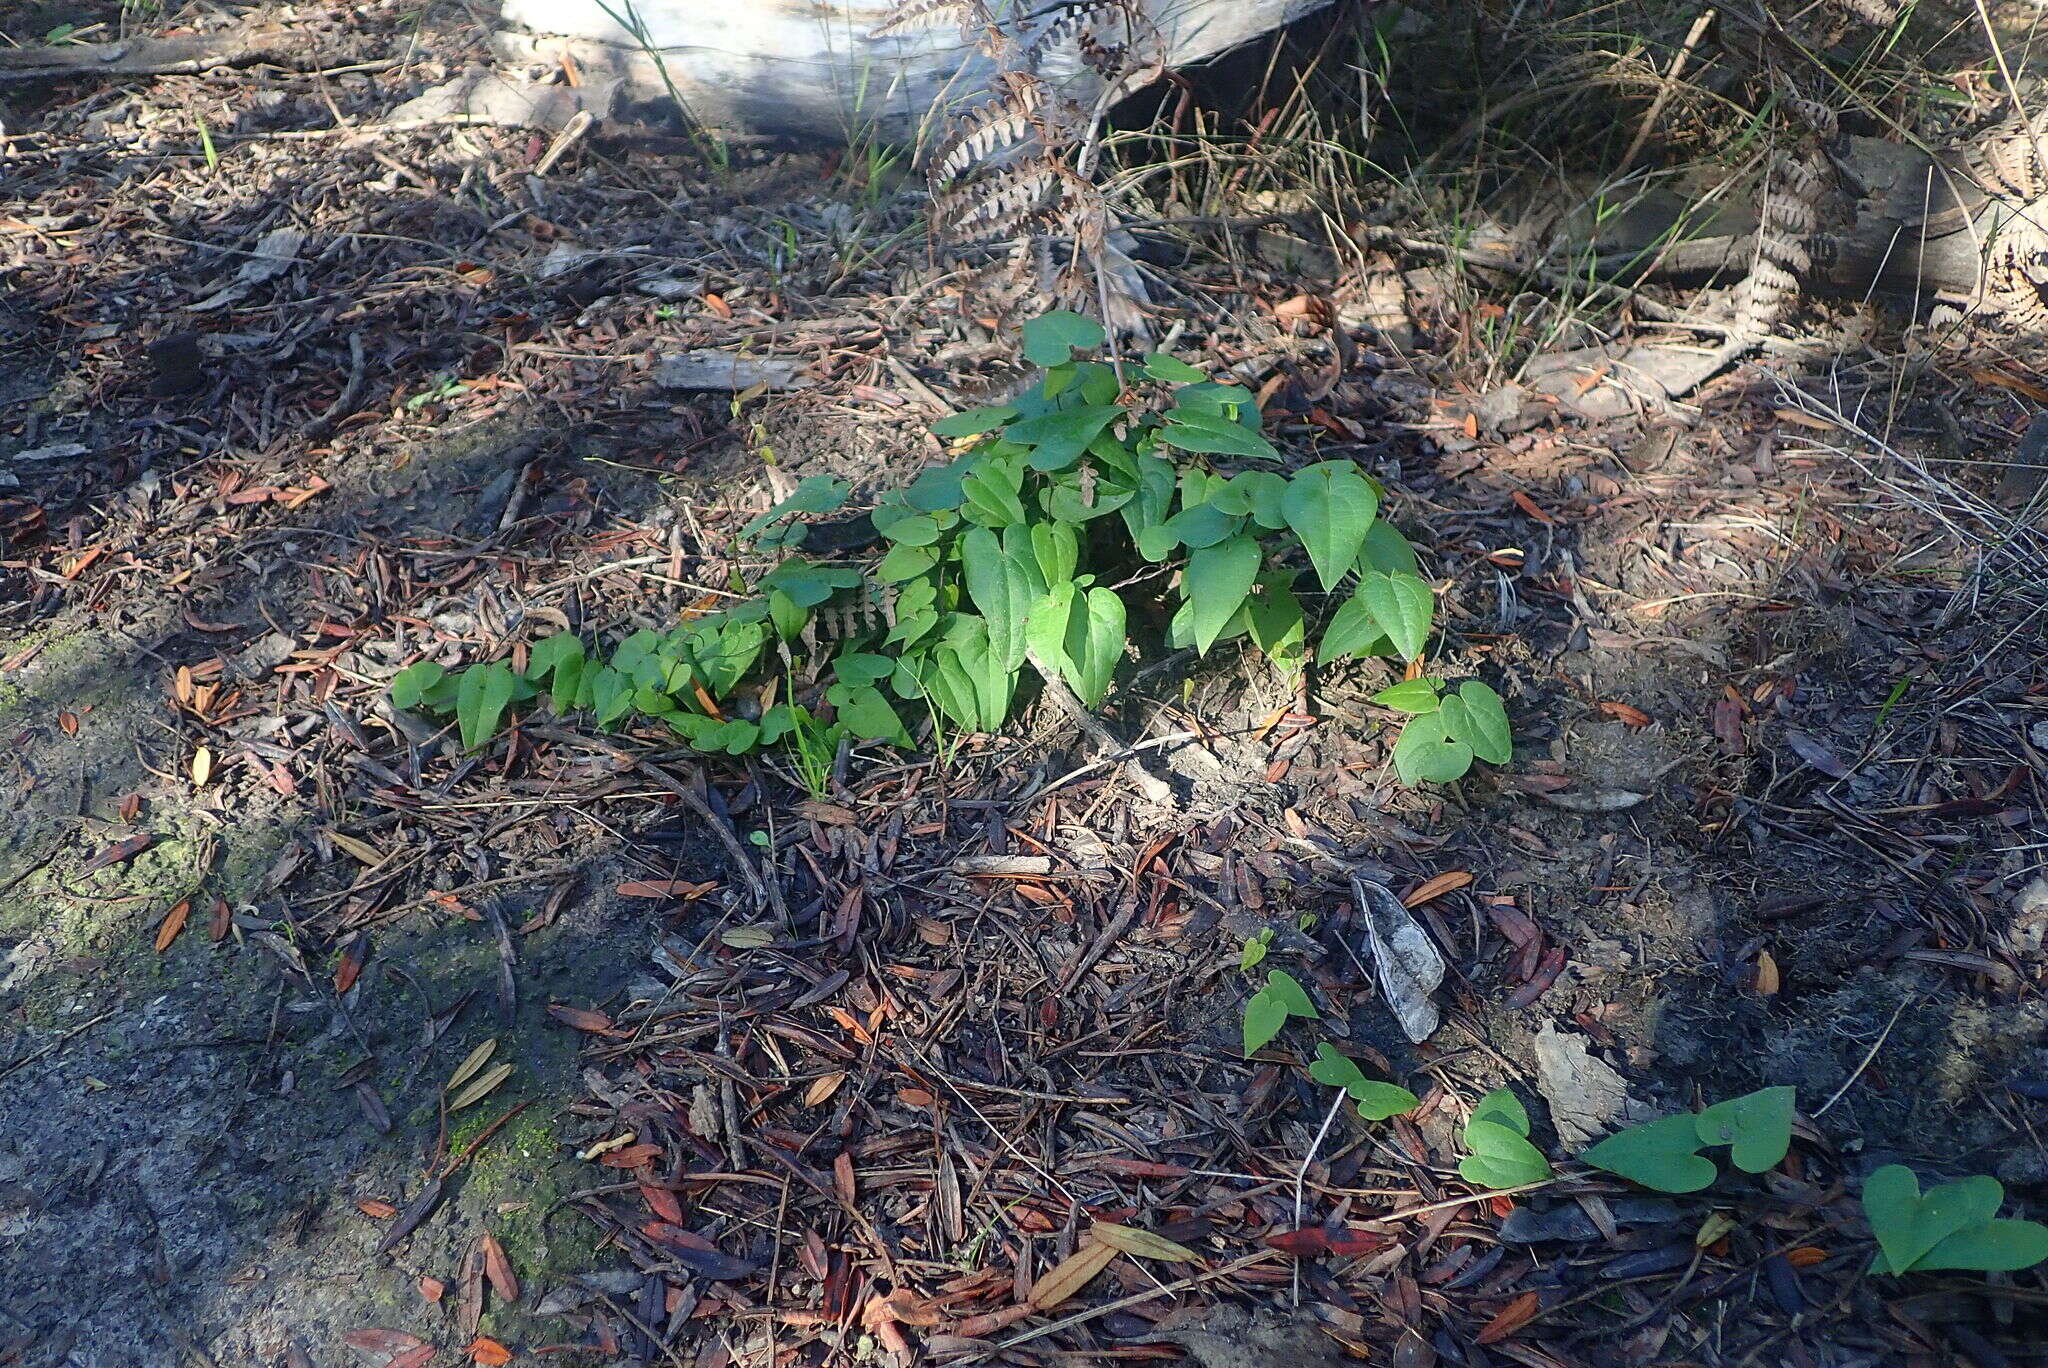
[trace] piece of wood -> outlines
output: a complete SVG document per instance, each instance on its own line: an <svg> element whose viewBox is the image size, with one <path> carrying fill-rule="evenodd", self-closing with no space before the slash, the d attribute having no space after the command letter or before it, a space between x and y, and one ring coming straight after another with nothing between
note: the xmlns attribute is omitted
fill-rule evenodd
<svg viewBox="0 0 2048 1368"><path fill-rule="evenodd" d="M719 6L700 0L636 0L630 9L614 0L505 0L503 19L530 32L497 34L492 45L501 58L573 68L582 76L617 81L632 101L665 101L671 94L651 53L658 52L692 119L708 128L849 140L871 135L906 141L984 96L993 68L951 21L871 36L891 7L885 0L752 0ZM1168 68L1205 61L1327 5L1330 0L1143 0L1143 8L1157 27ZM1077 61L1050 62L1044 74L1084 101L1099 87L1096 76Z"/></svg>
<svg viewBox="0 0 2048 1368"><path fill-rule="evenodd" d="M211 70L267 63L297 68L317 65L315 43L307 31L271 25L211 33L100 44L68 44L0 50L0 82L111 76L142 76L202 73Z"/></svg>

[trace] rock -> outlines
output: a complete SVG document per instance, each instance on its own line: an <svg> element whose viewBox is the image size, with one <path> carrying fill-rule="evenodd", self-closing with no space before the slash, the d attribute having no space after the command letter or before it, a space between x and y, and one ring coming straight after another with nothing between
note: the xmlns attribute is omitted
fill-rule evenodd
<svg viewBox="0 0 2048 1368"><path fill-rule="evenodd" d="M1339 1368L1347 1361L1334 1343L1309 1320L1291 1320L1267 1313L1251 1313L1239 1306L1225 1303L1171 1316L1161 1322L1154 1338L1182 1345L1201 1368Z"/></svg>
<svg viewBox="0 0 2048 1368"><path fill-rule="evenodd" d="M1535 1039L1536 1086L1548 1104L1552 1121L1562 1141L1572 1149L1581 1148L1628 1118L1633 1109L1625 1080L1607 1064L1591 1055L1583 1036L1563 1034L1547 1023Z"/></svg>

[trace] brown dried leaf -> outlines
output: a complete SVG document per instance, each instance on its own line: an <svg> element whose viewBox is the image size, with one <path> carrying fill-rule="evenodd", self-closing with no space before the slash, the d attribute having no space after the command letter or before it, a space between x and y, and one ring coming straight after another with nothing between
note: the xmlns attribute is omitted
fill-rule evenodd
<svg viewBox="0 0 2048 1368"><path fill-rule="evenodd" d="M519 1281L500 1242L488 1231L481 1236L481 1243L486 1277L497 1296L507 1303L518 1303L521 1292Z"/></svg>
<svg viewBox="0 0 2048 1368"><path fill-rule="evenodd" d="M461 1061L449 1078L445 1088L451 1090L458 1087L477 1073L490 1058L498 1044L497 1038L490 1038L478 1045Z"/></svg>
<svg viewBox="0 0 2048 1368"><path fill-rule="evenodd" d="M1540 1294L1533 1290L1522 1294L1511 1302L1479 1331L1474 1342L1480 1344L1492 1344L1512 1336L1531 1322L1541 1310Z"/></svg>
<svg viewBox="0 0 2048 1368"><path fill-rule="evenodd" d="M611 1019L604 1013L592 1010L582 1009L558 1003L550 1003L547 1009L551 1016L574 1029L590 1033L610 1033L612 1029Z"/></svg>
<svg viewBox="0 0 2048 1368"><path fill-rule="evenodd" d="M1631 728L1638 729L1649 726L1653 720L1650 715L1631 705L1616 701L1600 701L1597 706L1599 711Z"/></svg>
<svg viewBox="0 0 2048 1368"><path fill-rule="evenodd" d="M1403 896L1402 901L1405 906L1411 909L1438 898L1449 892L1466 887L1474 882L1474 875L1468 871L1459 870L1446 872L1432 877Z"/></svg>
<svg viewBox="0 0 2048 1368"><path fill-rule="evenodd" d="M1033 1284L1029 1299L1031 1306L1041 1311L1053 1308L1079 1292L1118 1256L1119 1251L1107 1243L1089 1243L1048 1271Z"/></svg>
<svg viewBox="0 0 2048 1368"><path fill-rule="evenodd" d="M513 1071L513 1064L508 1063L498 1065L486 1071L449 1099L448 1108L450 1112L458 1111L483 1099L503 1083Z"/></svg>
<svg viewBox="0 0 2048 1368"><path fill-rule="evenodd" d="M139 833L122 840L96 854L81 867L80 874L89 874L128 859L148 848L155 840L155 833Z"/></svg>
<svg viewBox="0 0 2048 1368"><path fill-rule="evenodd" d="M823 1075L812 1082L806 1090L803 1099L804 1106L814 1107L822 1104L833 1096L848 1076L844 1071L837 1071Z"/></svg>
<svg viewBox="0 0 2048 1368"><path fill-rule="evenodd" d="M1177 1262L1198 1262L1199 1254L1183 1245L1139 1228L1111 1222L1096 1222L1090 1229L1090 1238L1124 1253L1140 1257Z"/></svg>
<svg viewBox="0 0 2048 1368"><path fill-rule="evenodd" d="M342 850L366 866L375 866L381 864L384 858L375 848L365 841L338 831L330 830L326 833L336 847Z"/></svg>
<svg viewBox="0 0 2048 1368"><path fill-rule="evenodd" d="M155 951L160 954L164 953L183 930L188 920L190 911L190 899L179 902L167 913L160 924L155 937Z"/></svg>

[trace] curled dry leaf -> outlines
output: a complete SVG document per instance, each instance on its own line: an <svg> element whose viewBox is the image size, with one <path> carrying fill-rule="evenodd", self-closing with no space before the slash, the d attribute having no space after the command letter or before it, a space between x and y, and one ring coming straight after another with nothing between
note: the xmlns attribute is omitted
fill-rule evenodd
<svg viewBox="0 0 2048 1368"><path fill-rule="evenodd" d="M505 1345L491 1338L479 1335L467 1346L465 1351L473 1362L483 1368L501 1368L512 1361L512 1353Z"/></svg>
<svg viewBox="0 0 2048 1368"><path fill-rule="evenodd" d="M1412 890L1400 899L1405 907L1414 908L1451 892L1468 886L1474 882L1474 876L1467 870L1450 871L1434 876Z"/></svg>
<svg viewBox="0 0 2048 1368"><path fill-rule="evenodd" d="M1419 1043L1434 1033L1440 1022L1440 1013L1432 995L1445 978L1446 966L1441 953L1403 905L1384 885L1353 875L1352 884L1355 900L1366 922L1369 946L1381 992L1409 1040Z"/></svg>
<svg viewBox="0 0 2048 1368"><path fill-rule="evenodd" d="M1617 701L1604 700L1596 704L1599 711L1633 729L1639 729L1649 726L1653 720L1649 714L1629 704Z"/></svg>
<svg viewBox="0 0 2048 1368"><path fill-rule="evenodd" d="M379 1199L359 1198L355 1204L365 1215L375 1219L388 1219L397 1215L397 1209L393 1204Z"/></svg>
<svg viewBox="0 0 2048 1368"><path fill-rule="evenodd" d="M848 1075L842 1071L828 1073L814 1080L806 1090L803 1099L804 1105L814 1107L828 1101L844 1082Z"/></svg>
<svg viewBox="0 0 2048 1368"><path fill-rule="evenodd" d="M194 751L190 764L190 776L194 787L204 787L213 773L214 760L209 747L201 745Z"/></svg>
<svg viewBox="0 0 2048 1368"><path fill-rule="evenodd" d="M519 1282L502 1245L494 1236L487 1232L482 1235L480 1242L484 1260L485 1275L496 1295L507 1303L519 1302L521 1290Z"/></svg>

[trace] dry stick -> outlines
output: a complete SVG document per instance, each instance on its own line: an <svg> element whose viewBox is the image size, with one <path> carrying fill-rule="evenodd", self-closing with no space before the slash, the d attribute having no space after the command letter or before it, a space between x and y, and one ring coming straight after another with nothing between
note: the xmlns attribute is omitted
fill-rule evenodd
<svg viewBox="0 0 2048 1368"><path fill-rule="evenodd" d="M785 926L791 925L791 917L772 867L766 879L756 869L729 822L716 812L704 798L688 785L647 760L633 758L633 764L651 779L674 794L703 819L726 849L733 862L752 889L757 903L766 902Z"/></svg>
<svg viewBox="0 0 2048 1368"><path fill-rule="evenodd" d="M307 440L317 443L330 435L344 418L350 416L362 397L366 379L365 349L361 332L354 332L349 337L351 361L351 376L333 403L307 426L303 434Z"/></svg>
<svg viewBox="0 0 2048 1368"><path fill-rule="evenodd" d="M72 1029L48 1044L0 1070L0 1079L4 1079L62 1047L73 1039L107 1020L117 1013L111 1009Z"/></svg>
<svg viewBox="0 0 2048 1368"><path fill-rule="evenodd" d="M963 1364L983 1361L993 1353L1053 1334L1102 1316L1128 1309L1220 1279L1276 1257L1280 1251L1267 1250L1242 1257L1223 1266L1077 1313L1045 1326L1012 1336L971 1357L955 1361Z"/></svg>
<svg viewBox="0 0 2048 1368"><path fill-rule="evenodd" d="M1918 1003L1918 995L1902 1001L1861 1061L1830 1098L1811 1115L1817 1118L1835 1106L1869 1067L1905 1010Z"/></svg>
<svg viewBox="0 0 2048 1368"><path fill-rule="evenodd" d="M1677 85L1679 76L1694 49L1712 22L1716 12L1712 7L1706 9L1697 17L1666 71L1657 93L1646 111L1635 135L1615 171L1616 177L1626 171L1641 151Z"/></svg>

